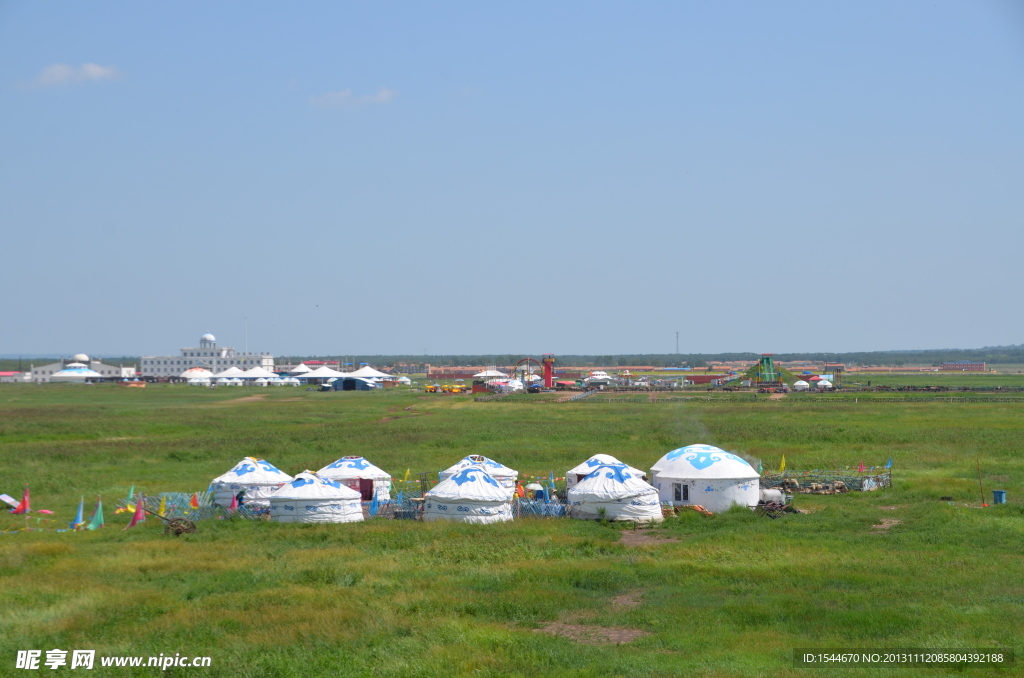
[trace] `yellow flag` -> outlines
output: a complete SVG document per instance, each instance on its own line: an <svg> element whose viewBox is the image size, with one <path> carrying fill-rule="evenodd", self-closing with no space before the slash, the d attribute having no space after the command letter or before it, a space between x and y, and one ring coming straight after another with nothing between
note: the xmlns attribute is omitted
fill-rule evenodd
<svg viewBox="0 0 1024 678"><path fill-rule="evenodd" d="M406 482L409 480L410 472L411 469L407 468L407 471L406 471L402 482Z"/></svg>
<svg viewBox="0 0 1024 678"><path fill-rule="evenodd" d="M166 508L166 495L162 494L159 508L158 512L160 516L164 516Z"/></svg>
<svg viewBox="0 0 1024 678"><path fill-rule="evenodd" d="M785 461L785 457L786 456L782 455L780 463L779 470L780 473L784 471L785 469L786 462Z"/></svg>

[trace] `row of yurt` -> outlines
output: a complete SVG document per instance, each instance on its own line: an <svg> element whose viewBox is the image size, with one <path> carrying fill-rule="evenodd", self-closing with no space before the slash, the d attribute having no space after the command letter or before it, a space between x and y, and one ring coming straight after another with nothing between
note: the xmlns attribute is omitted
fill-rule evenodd
<svg viewBox="0 0 1024 678"><path fill-rule="evenodd" d="M242 502L267 507L271 495L294 478L278 469L269 462L247 457L228 472L214 479L209 489L213 496L213 503L226 508L231 505L232 498L241 495ZM337 482L358 493L361 499L372 500L375 492L379 501L389 501L391 476L362 457L344 457L320 470L316 475L326 480Z"/></svg>
<svg viewBox="0 0 1024 678"><path fill-rule="evenodd" d="M826 379L814 379L814 387L820 390L825 390L833 388L833 383ZM793 383L793 391L806 391L810 389L811 385L808 381L800 380Z"/></svg>
<svg viewBox="0 0 1024 678"><path fill-rule="evenodd" d="M424 495L424 504L423 521L445 520L450 521L482 524L509 521L513 519L511 505L514 489L505 486L481 466L466 466L449 475Z"/></svg>
<svg viewBox="0 0 1024 678"><path fill-rule="evenodd" d="M622 465L624 464L613 456L605 454L596 454L584 462L566 472L565 476L567 489L571 488L588 476L593 471L599 466L610 465ZM632 475L646 481L648 476L644 471L626 466Z"/></svg>
<svg viewBox="0 0 1024 678"><path fill-rule="evenodd" d="M591 473L568 490L569 514L572 518L587 520L603 519L608 520L641 523L660 522L663 518L658 491L638 476L625 464L598 465Z"/></svg>

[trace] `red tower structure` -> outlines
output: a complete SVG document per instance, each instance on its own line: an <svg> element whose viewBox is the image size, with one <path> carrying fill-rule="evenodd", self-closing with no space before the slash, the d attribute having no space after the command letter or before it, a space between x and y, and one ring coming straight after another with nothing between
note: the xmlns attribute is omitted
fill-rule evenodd
<svg viewBox="0 0 1024 678"><path fill-rule="evenodd" d="M555 356L552 354L545 354L542 356L543 372L543 377L545 388L550 390L553 386L554 380L554 370Z"/></svg>

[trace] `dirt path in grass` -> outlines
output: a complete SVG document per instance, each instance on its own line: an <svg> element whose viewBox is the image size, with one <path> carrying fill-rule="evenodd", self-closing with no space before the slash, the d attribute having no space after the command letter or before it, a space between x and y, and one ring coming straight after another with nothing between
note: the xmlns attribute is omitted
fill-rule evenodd
<svg viewBox="0 0 1024 678"><path fill-rule="evenodd" d="M628 643L640 637L650 635L650 633L642 630L617 627L609 627L591 626L558 622L549 622L539 629L535 629L533 632L565 637L580 643L595 645L615 644Z"/></svg>
<svg viewBox="0 0 1024 678"><path fill-rule="evenodd" d="M620 540L624 545L631 546L656 545L668 543L675 543L681 540L674 538L661 537L638 530L624 530L621 534Z"/></svg>
<svg viewBox="0 0 1024 678"><path fill-rule="evenodd" d="M389 408L389 412L394 412L396 413L401 411L408 412L409 416L401 416L396 414L395 416L387 416L377 420L373 423L384 423L400 419L410 418L416 416L430 415L434 412L426 411L419 411L412 409L416 406L411 405L403 408L396 406Z"/></svg>

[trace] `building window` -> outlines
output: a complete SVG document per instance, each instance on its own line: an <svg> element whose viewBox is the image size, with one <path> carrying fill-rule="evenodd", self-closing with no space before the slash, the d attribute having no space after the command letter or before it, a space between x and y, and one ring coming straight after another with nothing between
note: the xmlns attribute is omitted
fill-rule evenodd
<svg viewBox="0 0 1024 678"><path fill-rule="evenodd" d="M689 487L687 484L673 483L673 491L674 501L678 502L689 501L688 492Z"/></svg>

